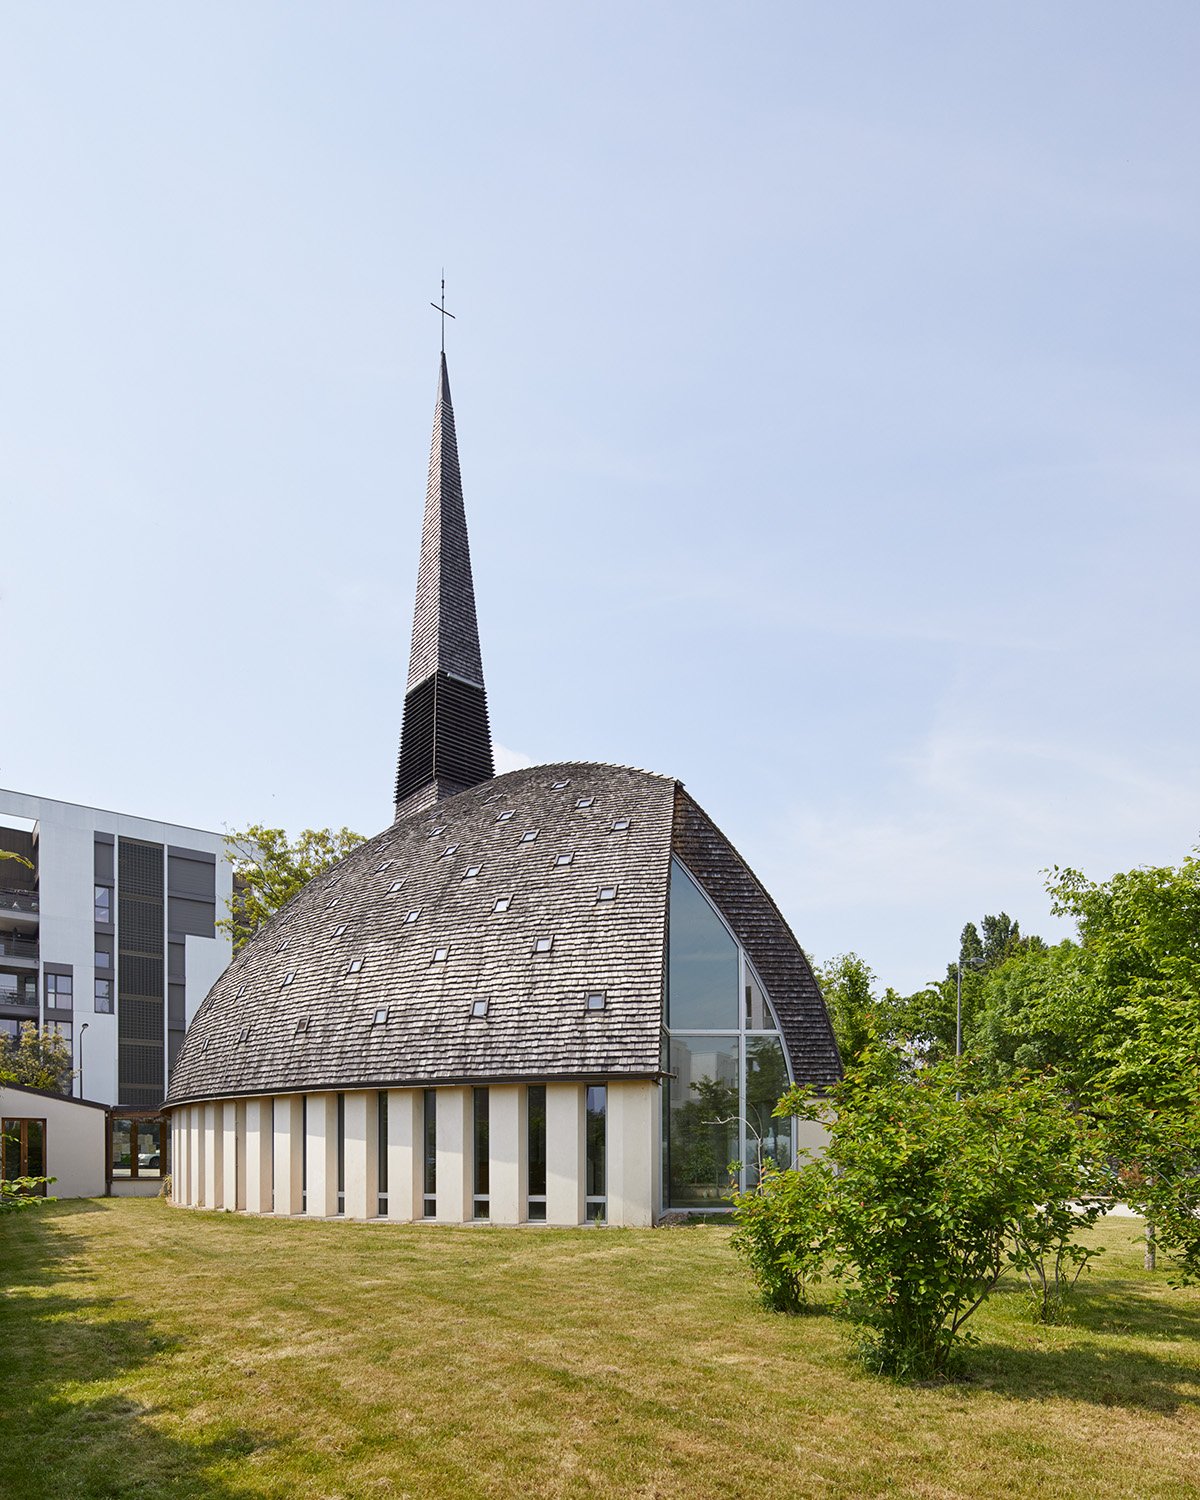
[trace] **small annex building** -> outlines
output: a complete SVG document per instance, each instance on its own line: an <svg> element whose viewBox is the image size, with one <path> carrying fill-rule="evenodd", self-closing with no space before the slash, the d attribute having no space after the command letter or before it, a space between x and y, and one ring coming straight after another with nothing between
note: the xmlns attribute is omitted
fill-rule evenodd
<svg viewBox="0 0 1200 1500"><path fill-rule="evenodd" d="M461 1222L648 1225L672 1210L711 1210L728 1202L730 1161L739 1160L742 1185L754 1182L763 1157L789 1165L797 1150L820 1148L820 1130L772 1118L773 1105L792 1080L825 1089L841 1072L831 1026L809 963L784 918L739 854L675 778L587 762L534 767L495 778L448 371L442 354L393 823L303 890L247 943L201 1004L172 1072L167 1100L175 1203L262 1213Z"/></svg>
<svg viewBox="0 0 1200 1500"><path fill-rule="evenodd" d="M45 1191L56 1198L100 1197L109 1189L109 1114L104 1104L9 1082L0 1082L0 1125L1 1177L10 1181L22 1177L54 1179Z"/></svg>

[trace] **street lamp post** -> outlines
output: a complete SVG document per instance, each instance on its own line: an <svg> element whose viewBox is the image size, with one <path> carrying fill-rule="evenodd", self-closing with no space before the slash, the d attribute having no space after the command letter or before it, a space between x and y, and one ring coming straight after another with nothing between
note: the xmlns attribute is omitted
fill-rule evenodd
<svg viewBox="0 0 1200 1500"><path fill-rule="evenodd" d="M83 1023L78 1033L79 1055L79 1075L80 1097L85 1099L84 1078L84 1035L90 1023Z"/></svg>

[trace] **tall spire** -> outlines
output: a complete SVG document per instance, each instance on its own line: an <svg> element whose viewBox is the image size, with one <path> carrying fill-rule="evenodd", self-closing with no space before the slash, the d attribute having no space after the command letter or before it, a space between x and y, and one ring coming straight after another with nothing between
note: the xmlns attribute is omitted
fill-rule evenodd
<svg viewBox="0 0 1200 1500"><path fill-rule="evenodd" d="M465 513L447 366L444 351L441 356L419 565L408 678L395 795L396 817L411 813L493 777L494 772Z"/></svg>

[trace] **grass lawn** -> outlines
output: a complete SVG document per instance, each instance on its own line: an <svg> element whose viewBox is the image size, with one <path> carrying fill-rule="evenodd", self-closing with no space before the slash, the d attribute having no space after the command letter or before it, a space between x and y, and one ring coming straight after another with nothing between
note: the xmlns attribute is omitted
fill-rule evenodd
<svg viewBox="0 0 1200 1500"><path fill-rule="evenodd" d="M0 1489L2 1500L89 1500L105 1496L219 1500L229 1497L754 1497L1167 1497L1200 1495L1200 1292L1171 1292L1163 1276L1142 1272L1137 1220L1112 1220L1097 1231L1109 1251L1082 1285L1071 1327L1038 1330L1025 1320L1021 1294L1001 1294L980 1314L966 1382L915 1389L865 1375L849 1361L849 1328L825 1311L790 1320L760 1310L720 1228L637 1231L454 1229L270 1220L172 1209L157 1200L97 1200L57 1204L0 1220Z"/></svg>

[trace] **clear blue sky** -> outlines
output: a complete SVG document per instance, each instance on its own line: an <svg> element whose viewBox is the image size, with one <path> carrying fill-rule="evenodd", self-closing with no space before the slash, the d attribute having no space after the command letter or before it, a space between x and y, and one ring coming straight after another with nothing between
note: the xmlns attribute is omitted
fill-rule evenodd
<svg viewBox="0 0 1200 1500"><path fill-rule="evenodd" d="M0 631L6 664L0 785L204 826L345 824L373 833L389 819L436 374L438 274L447 267L448 339L493 724L506 764L579 756L678 774L758 870L814 957L856 948L882 977L907 990L942 970L964 921L1001 908L1053 935L1040 869L1070 863L1098 877L1142 862L1177 862L1200 837L1198 628L1200 11L1194 4L413 4L19 4L0 7L0 497Z"/></svg>

